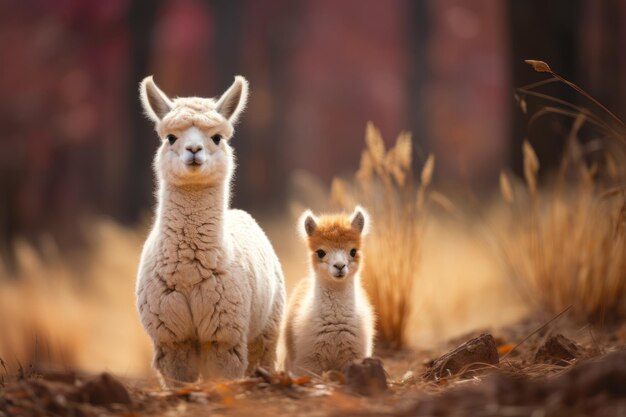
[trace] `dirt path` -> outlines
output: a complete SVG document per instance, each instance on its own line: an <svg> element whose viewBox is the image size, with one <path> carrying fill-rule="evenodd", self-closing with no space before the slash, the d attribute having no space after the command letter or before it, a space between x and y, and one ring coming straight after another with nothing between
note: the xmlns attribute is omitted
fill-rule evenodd
<svg viewBox="0 0 626 417"><path fill-rule="evenodd" d="M330 373L320 377L291 379L281 375L260 372L251 377L235 382L191 385L177 391L162 391L154 381L118 379L107 374L85 375L75 372L36 372L27 369L12 377L4 374L0 380L0 416L89 416L104 415L143 416L202 416L209 415L238 416L292 415L307 416L369 416L380 415L403 416L569 416L573 415L626 416L626 327L600 332L574 326L547 327L536 333L538 323L526 322L494 333L493 346L499 357L499 365L489 365L476 358L475 345L469 344L470 358L481 365L459 367L448 359L440 369L441 373L429 380L422 376L430 367L438 367L437 357L477 335L472 334L451 342L441 352L395 351L379 351L387 374L387 390L371 396L354 395L354 391L371 381L361 375ZM462 353L459 361L463 361L468 350L461 348ZM533 334L518 347L514 344Z"/></svg>

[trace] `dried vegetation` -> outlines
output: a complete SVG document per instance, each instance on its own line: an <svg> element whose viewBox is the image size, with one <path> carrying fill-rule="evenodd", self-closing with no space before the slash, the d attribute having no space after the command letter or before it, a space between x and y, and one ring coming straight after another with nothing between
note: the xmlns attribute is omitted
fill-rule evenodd
<svg viewBox="0 0 626 417"><path fill-rule="evenodd" d="M547 64L540 61L528 61L536 71L552 74L551 78L517 90L517 98L523 110L527 109L526 100L528 96L550 101L558 106L544 106L530 117L531 122L544 115L551 114L572 118L573 122L560 167L552 180L544 188L539 185L540 161L529 141L523 143L523 170L525 186L513 187L507 173L500 176L501 195L510 207L510 221L508 226L499 231L502 255L511 277L534 305L556 313L572 305L577 317L595 322L612 321L626 316L626 174L623 167L626 137L622 121L578 87L554 73ZM536 91L537 88L552 82L561 82L579 92L602 110L601 114ZM581 146L580 132L585 124L589 124L600 138Z"/></svg>
<svg viewBox="0 0 626 417"><path fill-rule="evenodd" d="M375 309L378 319L377 328L379 340L394 347L406 346L406 327L413 303L413 289L418 277L422 244L427 215L427 204L433 198L444 200L442 196L430 190L434 170L435 160L433 154L427 158L421 170L420 180L416 181L413 175L412 163L413 149L410 135L405 132L399 135L394 146L387 150L381 134L371 123L367 124L365 140L366 146L361 155L360 167L351 181L334 178L331 189L331 199L334 204L349 211L357 204L361 204L368 210L373 219L372 231L366 242L366 258L362 274L364 283Z"/></svg>
<svg viewBox="0 0 626 417"><path fill-rule="evenodd" d="M52 242L44 243L44 255L23 241L15 243L19 269L18 275L0 281L0 356L10 371L22 366L37 369L78 369L96 372L103 369L128 375L143 375L149 371L151 348L138 320L134 300L134 275L141 245L141 233L123 228L109 221L100 220L89 223L90 249L74 257L60 254Z"/></svg>

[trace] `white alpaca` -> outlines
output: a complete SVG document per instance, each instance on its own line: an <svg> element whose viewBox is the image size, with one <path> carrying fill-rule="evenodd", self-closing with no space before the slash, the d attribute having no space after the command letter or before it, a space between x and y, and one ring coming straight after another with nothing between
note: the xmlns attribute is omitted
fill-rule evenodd
<svg viewBox="0 0 626 417"><path fill-rule="evenodd" d="M358 206L351 217L344 215L322 216L317 220L310 211L304 213L300 221L310 252L310 273L308 277L300 281L291 296L281 330L279 345L279 366L285 370L297 373L311 372L318 375L329 370L342 370L354 360L372 356L374 332L374 314L366 294L361 285L359 272L362 256L360 251L362 236L366 235L368 219L366 212Z"/></svg>
<svg viewBox="0 0 626 417"><path fill-rule="evenodd" d="M238 75L231 87L217 100L195 97L170 99L156 86L151 76L143 79L140 89L142 103L146 113L155 123L155 128L162 141L154 160L154 167L158 182L158 203L154 225L143 249L137 279L137 303L142 322L154 345L154 366L160 374L165 385L196 381L200 375L204 378L239 378L257 361L270 368L274 366L276 343L285 300L284 279L279 261L267 237L251 216L243 211L229 209L229 193L234 164L233 152L229 144L238 117L246 105L248 90L247 81Z"/></svg>

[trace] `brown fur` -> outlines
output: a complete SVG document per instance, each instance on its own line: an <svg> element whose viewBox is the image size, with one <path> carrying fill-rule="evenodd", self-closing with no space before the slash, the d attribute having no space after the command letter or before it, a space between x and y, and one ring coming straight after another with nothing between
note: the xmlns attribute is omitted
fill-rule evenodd
<svg viewBox="0 0 626 417"><path fill-rule="evenodd" d="M361 241L361 234L352 227L349 217L341 215L326 215L319 218L316 228L312 235L307 238L308 247L311 251L315 251L321 248L327 247L336 248L353 248L360 249Z"/></svg>
<svg viewBox="0 0 626 417"><path fill-rule="evenodd" d="M346 214L326 215L317 218L308 210L300 218L303 235L310 251L311 267L309 276L301 280L291 294L283 323L279 345L279 369L297 373L310 372L317 374L333 369L341 370L354 359L371 356L374 336L374 314L366 294L360 284L359 267L362 258L360 252L362 238L367 232L367 214L358 206L352 216ZM346 275L332 275L333 262L346 262ZM329 254L321 258L316 254L319 249ZM358 250L353 258L350 253L353 249Z"/></svg>

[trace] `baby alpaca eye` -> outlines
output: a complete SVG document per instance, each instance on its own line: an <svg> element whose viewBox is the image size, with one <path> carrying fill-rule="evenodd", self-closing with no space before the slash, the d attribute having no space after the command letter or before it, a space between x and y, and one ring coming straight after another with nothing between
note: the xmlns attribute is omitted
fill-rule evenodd
<svg viewBox="0 0 626 417"><path fill-rule="evenodd" d="M213 136L212 137L213 142L217 145L219 145L220 142L222 138L221 135L218 134Z"/></svg>
<svg viewBox="0 0 626 417"><path fill-rule="evenodd" d="M350 252L350 256L353 257L355 257L357 253L357 249L355 248L353 248Z"/></svg>
<svg viewBox="0 0 626 417"><path fill-rule="evenodd" d="M326 252L325 251L320 249L321 250L317 250L316 253L318 257L318 258L322 259L326 254Z"/></svg>
<svg viewBox="0 0 626 417"><path fill-rule="evenodd" d="M175 135L171 134L168 134L166 137L170 144L170 145L174 144L177 139L178 139Z"/></svg>

